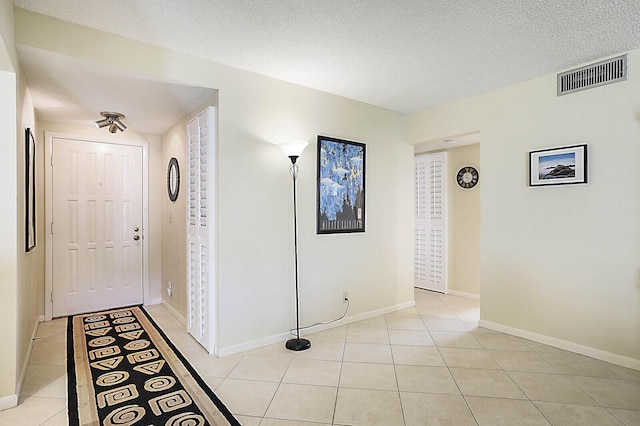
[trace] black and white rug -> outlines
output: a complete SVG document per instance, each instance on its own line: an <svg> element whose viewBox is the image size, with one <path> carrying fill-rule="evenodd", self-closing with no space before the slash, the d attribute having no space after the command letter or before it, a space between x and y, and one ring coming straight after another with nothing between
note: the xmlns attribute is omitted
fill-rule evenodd
<svg viewBox="0 0 640 426"><path fill-rule="evenodd" d="M70 425L100 425L109 426L138 425L173 426L236 425L240 424L168 339L142 307L131 307L69 317L67 337L68 407Z"/></svg>

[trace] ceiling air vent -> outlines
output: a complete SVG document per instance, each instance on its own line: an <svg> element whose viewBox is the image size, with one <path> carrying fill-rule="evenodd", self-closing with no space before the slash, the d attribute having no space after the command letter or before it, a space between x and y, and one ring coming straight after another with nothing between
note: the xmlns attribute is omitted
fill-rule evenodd
<svg viewBox="0 0 640 426"><path fill-rule="evenodd" d="M579 68L558 74L557 77L557 95L560 96L575 92L622 81L627 79L627 54L617 57Z"/></svg>

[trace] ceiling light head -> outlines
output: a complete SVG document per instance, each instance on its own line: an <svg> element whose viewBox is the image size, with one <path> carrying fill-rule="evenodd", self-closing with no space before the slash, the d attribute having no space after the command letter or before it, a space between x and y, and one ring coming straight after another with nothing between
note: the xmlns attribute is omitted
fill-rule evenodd
<svg viewBox="0 0 640 426"><path fill-rule="evenodd" d="M96 121L95 123L98 128L102 128L107 126L110 133L115 134L119 129L122 133L127 128L120 120L125 117L123 114L115 112L108 112L104 111L100 113L104 118Z"/></svg>
<svg viewBox="0 0 640 426"><path fill-rule="evenodd" d="M109 125L110 124L110 120L106 118L96 121L95 123L98 128L102 128Z"/></svg>
<svg viewBox="0 0 640 426"><path fill-rule="evenodd" d="M122 132L124 132L127 128L120 120L116 119L113 122L113 126L114 126L119 130Z"/></svg>

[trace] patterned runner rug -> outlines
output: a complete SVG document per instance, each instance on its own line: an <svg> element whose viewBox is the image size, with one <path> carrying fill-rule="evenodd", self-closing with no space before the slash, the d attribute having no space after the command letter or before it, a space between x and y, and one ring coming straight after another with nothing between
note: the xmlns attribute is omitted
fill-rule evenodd
<svg viewBox="0 0 640 426"><path fill-rule="evenodd" d="M131 307L69 317L67 338L68 406L70 425L102 425L107 426L122 425L189 426L212 425L240 425L238 422L141 307Z"/></svg>

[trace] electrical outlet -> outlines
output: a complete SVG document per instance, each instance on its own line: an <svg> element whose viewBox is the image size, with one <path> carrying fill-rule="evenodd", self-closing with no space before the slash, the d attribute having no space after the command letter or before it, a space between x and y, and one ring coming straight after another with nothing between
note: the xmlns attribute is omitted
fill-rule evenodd
<svg viewBox="0 0 640 426"><path fill-rule="evenodd" d="M167 292L169 297L173 296L172 295L172 283L170 282L168 282Z"/></svg>

